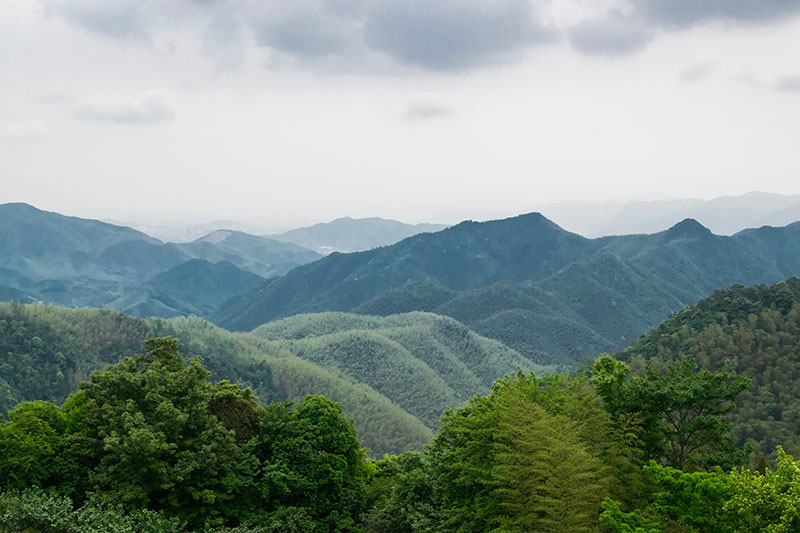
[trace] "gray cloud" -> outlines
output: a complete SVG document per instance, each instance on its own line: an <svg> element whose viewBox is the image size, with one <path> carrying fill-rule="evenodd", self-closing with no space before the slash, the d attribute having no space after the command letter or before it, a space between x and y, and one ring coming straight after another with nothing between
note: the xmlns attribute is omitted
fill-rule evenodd
<svg viewBox="0 0 800 533"><path fill-rule="evenodd" d="M85 119L117 122L122 123L146 123L170 120L174 115L165 90L149 90L137 96L96 94L86 98L80 103L77 112L79 116Z"/></svg>
<svg viewBox="0 0 800 533"><path fill-rule="evenodd" d="M783 91L794 92L800 92L800 74L796 75L782 77L777 80L775 84L775 88Z"/></svg>
<svg viewBox="0 0 800 533"><path fill-rule="evenodd" d="M571 45L582 53L589 54L615 56L631 53L643 49L653 37L653 30L630 18L626 18L617 13L610 13L604 18L588 20L573 27L568 30L568 38Z"/></svg>
<svg viewBox="0 0 800 533"><path fill-rule="evenodd" d="M758 23L769 22L797 14L800 10L800 0L634 0L633 4L637 13L656 25L681 28L713 20L729 20L747 23Z"/></svg>
<svg viewBox="0 0 800 533"><path fill-rule="evenodd" d="M147 21L145 14L147 2L134 0L42 0L44 11L47 15L60 17L69 24L95 33L115 38L149 39L146 29Z"/></svg>
<svg viewBox="0 0 800 533"><path fill-rule="evenodd" d="M500 0L493 2L477 0L410 0L403 2L392 0L373 1L365 26L366 40L370 47L385 53L402 62L432 69L462 69L477 65L507 60L510 55L531 44L550 41L554 38L554 33L543 27L537 18L528 0Z"/></svg>
<svg viewBox="0 0 800 533"><path fill-rule="evenodd" d="M338 55L361 47L362 22L365 7L361 2L349 0L275 0L257 1L246 3L247 20L259 45L297 56L315 56Z"/></svg>
<svg viewBox="0 0 800 533"><path fill-rule="evenodd" d="M45 13L61 18L74 27L116 38L150 42L151 33L177 25L198 24L206 50L228 66L241 64L249 35L259 47L278 53L272 57L311 68L330 66L333 71L370 71L387 62L437 71L463 70L478 66L507 63L517 58L527 47L555 40L559 33L546 26L536 6L548 5L550 0L284 0L41 0ZM645 47L659 29L673 30L715 20L725 20L746 23L769 23L800 14L800 0L626 0L624 14L614 11L563 30L570 44L583 54L612 56L635 52Z"/></svg>

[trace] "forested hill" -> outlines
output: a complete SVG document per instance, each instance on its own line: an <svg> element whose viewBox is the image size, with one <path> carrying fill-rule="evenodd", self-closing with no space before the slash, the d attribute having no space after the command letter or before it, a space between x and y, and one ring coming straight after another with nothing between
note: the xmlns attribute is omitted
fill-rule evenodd
<svg viewBox="0 0 800 533"><path fill-rule="evenodd" d="M390 289L401 287L412 280L429 280L449 290L469 290L508 280L518 282L543 278L578 260L588 257L598 248L593 242L578 235L566 232L542 216L534 213L513 218L484 223L464 222L440 232L413 236L394 245L369 251L347 254L334 253L323 259L297 269L226 303L217 315L217 322L228 329L247 330L273 319L298 313L328 310L351 310Z"/></svg>
<svg viewBox="0 0 800 533"><path fill-rule="evenodd" d="M416 235L389 247L352 254L334 254L269 281L224 303L212 320L230 330L249 330L265 322L293 314L331 310L383 315L420 310L446 315L460 320L482 335L501 341L541 364L572 364L583 357L621 349L668 315L710 294L714 289L735 284L772 283L800 273L800 222L781 228L766 227L740 232L732 237L715 235L690 218L661 233L588 239L566 231L537 213L513 218L482 223L466 222L437 233Z"/></svg>
<svg viewBox="0 0 800 533"><path fill-rule="evenodd" d="M93 371L141 350L145 338L172 335L185 344L183 352L185 356L201 356L214 378L241 382L251 387L262 402L286 399L299 402L308 394L321 394L344 405L344 414L353 419L361 442L374 456L421 448L432 436L444 407L462 405L474 394L487 394L493 381L520 368L540 373L556 369L539 367L511 349L495 341L480 337L452 319L423 313L396 316L386 319L333 313L301 316L270 324L252 334L232 334L197 318L149 319L145 320L106 310L71 309L11 302L0 305L0 415L21 401L44 400L61 402Z"/></svg>
<svg viewBox="0 0 800 533"><path fill-rule="evenodd" d="M765 455L773 454L777 445L782 445L788 453L800 453L800 279L794 277L770 286L762 285L751 287L735 285L726 290L715 291L710 297L676 313L643 336L638 343L619 353L616 357L631 361L634 369L646 362L657 364L692 358L711 371L734 370L751 378L751 387L738 396L737 407L732 416L734 423L733 435L741 446L751 439L756 445L756 451Z"/></svg>

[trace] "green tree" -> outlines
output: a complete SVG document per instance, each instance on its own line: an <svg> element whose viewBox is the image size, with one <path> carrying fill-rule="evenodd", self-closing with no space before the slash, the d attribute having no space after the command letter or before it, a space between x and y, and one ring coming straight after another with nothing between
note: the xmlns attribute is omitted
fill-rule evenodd
<svg viewBox="0 0 800 533"><path fill-rule="evenodd" d="M322 532L351 531L365 506L366 484L369 473L363 449L359 445L352 423L341 415L341 405L319 396L308 396L302 403L296 404L289 402L271 404L265 407L256 436L251 441L252 453L261 465L255 481L265 513L286 513L287 508L303 509L314 521Z"/></svg>
<svg viewBox="0 0 800 533"><path fill-rule="evenodd" d="M589 444L582 437L580 423L563 415L549 415L544 409L518 393L505 394L501 403L493 474L497 482L495 493L506 512L498 517L501 531L528 532L589 532L594 530L602 496L609 493L611 478L608 466L597 456L593 454Z"/></svg>
<svg viewBox="0 0 800 533"><path fill-rule="evenodd" d="M733 441L728 435L733 424L725 417L734 407L737 395L749 387L749 377L732 375L727 372L713 373L698 367L693 359L669 365L664 373L650 365L646 366L642 376L631 376L629 365L604 354L594 362L592 379L608 410L615 417L632 414L641 416L642 431L641 436L647 458L663 462L682 470L721 466L726 468L746 462L749 450L736 448Z"/></svg>
<svg viewBox="0 0 800 533"><path fill-rule="evenodd" d="M227 429L211 411L212 386L207 382L209 375L199 358L193 358L186 366L178 353L180 347L176 338L152 338L146 342L146 353L134 358L130 357L101 371L92 373L90 381L81 385L81 392L86 398L86 411L90 453L97 461L91 472L91 481L105 501L121 503L128 509L165 510L199 525L209 518L233 514L237 504L234 500L235 491L247 476L248 459L237 444L235 431Z"/></svg>
<svg viewBox="0 0 800 533"><path fill-rule="evenodd" d="M0 486L7 488L24 488L34 486L43 486L50 481L62 460L61 453L64 445L63 434L65 423L56 405L49 402L38 401L21 403L9 413L9 422L0 423Z"/></svg>

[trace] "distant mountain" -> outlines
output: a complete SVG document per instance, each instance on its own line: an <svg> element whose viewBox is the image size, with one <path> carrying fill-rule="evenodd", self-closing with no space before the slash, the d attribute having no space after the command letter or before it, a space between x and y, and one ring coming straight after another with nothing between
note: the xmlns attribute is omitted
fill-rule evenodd
<svg viewBox="0 0 800 533"><path fill-rule="evenodd" d="M298 265L311 262L321 258L320 254L304 247L270 238L229 230L217 230L190 243L174 245L179 249L189 255L212 262L227 261L244 270L252 272L262 277L267 278L282 275Z"/></svg>
<svg viewBox="0 0 800 533"><path fill-rule="evenodd" d="M800 195L786 195L758 192L751 192L738 196L722 196L709 201L697 199L596 203L566 202L543 207L541 212L566 229L590 237L657 232L687 218L695 219L715 233L723 235L732 235L744 229L766 225L783 226L800 220Z"/></svg>
<svg viewBox="0 0 800 533"><path fill-rule="evenodd" d="M485 223L466 222L437 233L414 236L395 245L366 252L332 255L269 281L222 304L213 320L230 330L249 330L265 322L293 314L331 310L382 315L423 309L458 319L479 333L501 341L539 364L569 364L602 351L621 349L672 312L693 303L718 287L739 283L774 282L800 272L800 224L743 231L732 237L715 235L695 220L686 220L661 233L590 239L569 233L537 213Z"/></svg>
<svg viewBox="0 0 800 533"><path fill-rule="evenodd" d="M345 217L326 223L319 223L308 227L291 230L281 234L269 235L274 239L299 245L316 251L323 254L334 252L356 252L393 244L413 235L425 232L435 232L444 229L446 225L436 224L420 224L412 225L393 220L378 218L368 218L356 219Z"/></svg>
<svg viewBox="0 0 800 533"><path fill-rule="evenodd" d="M148 235L164 242L179 243L191 242L218 230L231 230L256 235L265 235L278 232L287 231L287 227L283 225L253 223L234 220L218 220L200 223L173 223L143 222L139 221L133 222L122 222L114 220L104 220L113 224L129 226Z"/></svg>
<svg viewBox="0 0 800 533"><path fill-rule="evenodd" d="M225 262L228 266L217 268L216 281L231 284L212 290L215 299L221 294L230 296L250 286L255 277L242 275L251 273L264 278L283 274L296 266L320 258L315 252L295 245L233 231L217 231L191 243L181 244L164 243L131 228L43 211L26 204L2 204L0 208L0 297L4 299L18 299L56 303L69 306L122 307L132 312L169 316L179 310L202 309L208 314L208 297L199 292L193 295L186 293L192 282L175 292L165 291L163 284L157 280L149 282L156 276L194 259L202 259L211 263ZM187 267L177 271L187 275L204 274ZM242 274L232 275L231 268L243 270ZM197 279L198 292L203 282ZM244 276L251 282L242 283Z"/></svg>
<svg viewBox="0 0 800 533"><path fill-rule="evenodd" d="M109 303L105 307L118 310L134 316L167 318L192 315L203 317L211 315L221 303L231 297L261 284L265 279L253 273L241 269L226 261L213 263L200 259L193 259L156 275L146 283L128 290L124 295Z"/></svg>

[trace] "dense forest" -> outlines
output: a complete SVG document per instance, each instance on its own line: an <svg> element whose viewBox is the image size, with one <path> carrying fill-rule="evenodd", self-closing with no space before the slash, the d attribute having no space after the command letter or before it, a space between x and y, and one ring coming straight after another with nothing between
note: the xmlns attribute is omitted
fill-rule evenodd
<svg viewBox="0 0 800 533"><path fill-rule="evenodd" d="M223 381L212 384L200 358L182 359L178 340L163 336L146 341L146 351L95 372L62 405L41 401L19 403L0 427L0 524L5 531L46 532L198 531L215 532L364 532L604 531L621 532L690 531L795 531L800 524L796 503L800 490L800 463L778 448L775 468L745 469L749 450L737 447L728 434L732 424L723 417L733 409L735 397L750 386L748 377L696 368L694 361L669 363L660 369L647 365L641 375L633 375L628 364L606 355L597 359L590 372L540 376L520 371L495 382L488 396L474 396L464 407L444 410L439 431L424 450L371 461L359 445L353 424L341 415L342 406L321 396L307 396L302 402L274 402L260 408L249 389Z"/></svg>
<svg viewBox="0 0 800 533"><path fill-rule="evenodd" d="M643 336L639 342L617 355L636 368L647 362L658 365L691 358L712 371L733 370L752 379L752 386L738 397L736 409L731 416L734 423L733 434L739 446L752 441L758 454L773 458L779 444L791 455L800 455L800 279L793 277L781 283L748 287L735 285L726 290L715 291L711 296L675 314Z"/></svg>
<svg viewBox="0 0 800 533"><path fill-rule="evenodd" d="M141 319L110 311L60 308L52 306L11 303L0 304L0 399L0 412L6 412L22 400L45 400L61 403L90 373L141 349L147 337L170 335L182 340L186 356L201 356L214 378L240 382L251 388L263 404L273 400L300 400L310 393L321 394L343 405L345 415L354 419L360 441L374 456L421 448L431 437L444 407L463 405L472 395L488 392L493 381L519 368L540 373L553 371L556 367L541 367L496 341L481 337L454 320L425 313L413 313L386 318L330 313L294 317L265 325L252 334L232 334L197 318Z"/></svg>

